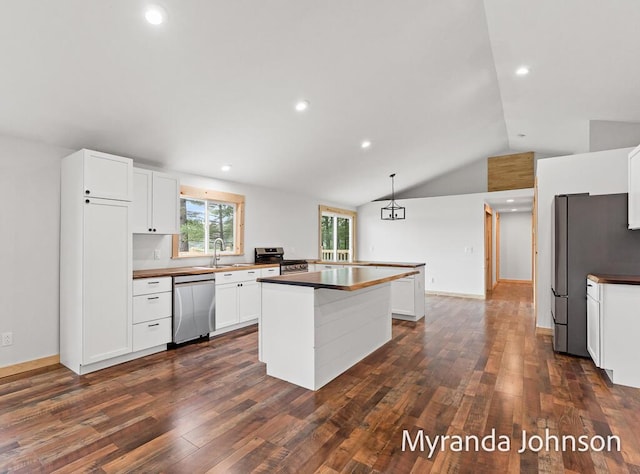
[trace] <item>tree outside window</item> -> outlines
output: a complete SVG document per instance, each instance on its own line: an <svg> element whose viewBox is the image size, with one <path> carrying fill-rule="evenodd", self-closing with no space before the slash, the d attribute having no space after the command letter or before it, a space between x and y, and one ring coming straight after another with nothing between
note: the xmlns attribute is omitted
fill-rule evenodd
<svg viewBox="0 0 640 474"><path fill-rule="evenodd" d="M174 237L174 258L179 257L201 256L213 254L215 240L220 238L225 242L223 253L238 255L243 253L243 240L242 236L243 222L244 196L205 190L183 186L180 201L180 234ZM221 197L224 199L206 199L210 197Z"/></svg>

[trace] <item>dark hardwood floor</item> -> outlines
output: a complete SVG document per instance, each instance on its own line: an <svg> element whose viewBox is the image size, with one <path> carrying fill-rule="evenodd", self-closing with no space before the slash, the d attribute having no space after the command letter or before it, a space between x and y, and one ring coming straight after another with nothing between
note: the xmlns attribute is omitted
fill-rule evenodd
<svg viewBox="0 0 640 474"><path fill-rule="evenodd" d="M499 286L488 301L437 296L427 298L427 318L417 323L394 321L392 341L316 393L266 376L264 365L257 361L257 331L246 330L207 342L197 343L80 377L60 366L0 379L0 472L253 472L339 472L498 473L503 472L594 473L607 472L640 473L640 390L611 385L590 360L553 354L550 337L535 334L530 285ZM555 436L620 436L621 451L519 451L522 433L542 436L546 431ZM453 444L429 456L429 450L402 450L403 439L415 443L420 430L432 440L439 435L484 437L494 429L497 437L507 435L511 443L508 452L456 451Z"/></svg>

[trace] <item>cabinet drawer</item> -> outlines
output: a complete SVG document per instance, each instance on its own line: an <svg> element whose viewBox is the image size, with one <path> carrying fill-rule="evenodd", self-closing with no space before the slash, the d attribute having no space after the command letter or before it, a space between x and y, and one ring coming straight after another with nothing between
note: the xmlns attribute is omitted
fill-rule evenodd
<svg viewBox="0 0 640 474"><path fill-rule="evenodd" d="M171 342L171 338L172 334L171 329L171 318L165 318L133 325L133 351L137 351Z"/></svg>
<svg viewBox="0 0 640 474"><path fill-rule="evenodd" d="M254 280L260 276L260 269L254 269L250 270L229 271L221 272L216 273L216 285L237 282Z"/></svg>
<svg viewBox="0 0 640 474"><path fill-rule="evenodd" d="M280 275L280 271L279 267L272 267L268 268L264 268L260 270L261 274L259 275L262 277L271 277Z"/></svg>
<svg viewBox="0 0 640 474"><path fill-rule="evenodd" d="M145 295L141 295L133 297L133 322L134 324L172 316L172 292L164 292Z"/></svg>
<svg viewBox="0 0 640 474"><path fill-rule="evenodd" d="M172 282L171 277L162 277L158 278L133 279L133 296L172 291Z"/></svg>

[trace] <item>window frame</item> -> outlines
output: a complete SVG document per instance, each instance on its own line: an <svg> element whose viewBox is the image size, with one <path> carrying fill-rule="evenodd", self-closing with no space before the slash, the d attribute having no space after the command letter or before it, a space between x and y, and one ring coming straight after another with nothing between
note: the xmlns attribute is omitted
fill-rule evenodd
<svg viewBox="0 0 640 474"><path fill-rule="evenodd" d="M215 203L229 204L235 206L234 224L234 249L230 251L222 251L218 255L244 255L244 226L245 204L245 196L237 194L212 190L184 185L180 185L180 199L187 198L199 200L203 200ZM174 234L172 242L172 259L203 257L210 257L214 253L192 253L179 251L180 234Z"/></svg>
<svg viewBox="0 0 640 474"><path fill-rule="evenodd" d="M318 258L323 262L322 249L322 220L323 214L330 214L339 217L347 218L351 219L351 226L352 230L351 235L351 258L345 262L357 261L357 212L355 211L323 205L319 205L318 212ZM342 260L327 260L338 263ZM335 256L337 259L337 252L335 252Z"/></svg>

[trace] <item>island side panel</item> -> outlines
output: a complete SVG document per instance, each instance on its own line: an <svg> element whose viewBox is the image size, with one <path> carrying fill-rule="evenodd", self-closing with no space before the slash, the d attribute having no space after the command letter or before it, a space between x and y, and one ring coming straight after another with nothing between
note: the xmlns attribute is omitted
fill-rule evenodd
<svg viewBox="0 0 640 474"><path fill-rule="evenodd" d="M311 390L315 390L314 374L314 288L266 283L262 283L262 312L259 331L260 337L262 359L266 366L267 375L287 381Z"/></svg>
<svg viewBox="0 0 640 474"><path fill-rule="evenodd" d="M385 283L355 291L343 291L323 289L315 290L315 386L316 390L347 370L390 340L392 331L391 308L391 283Z"/></svg>

